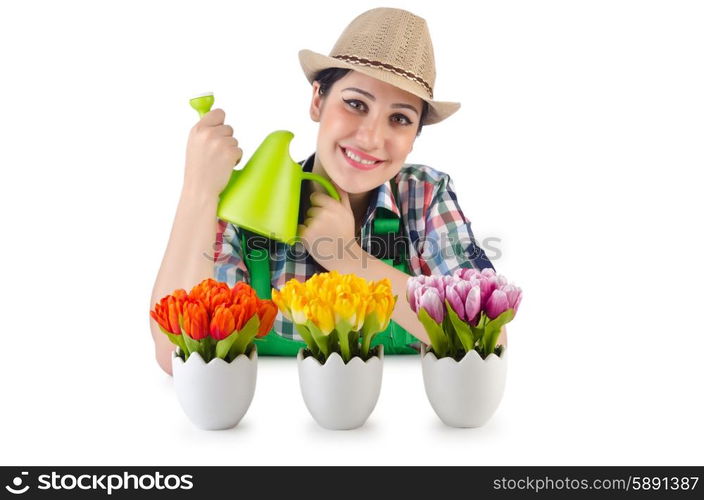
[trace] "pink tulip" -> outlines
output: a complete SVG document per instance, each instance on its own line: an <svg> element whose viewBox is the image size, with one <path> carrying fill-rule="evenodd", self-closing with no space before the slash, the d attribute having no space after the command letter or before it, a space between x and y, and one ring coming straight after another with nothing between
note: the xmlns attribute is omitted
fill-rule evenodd
<svg viewBox="0 0 704 500"><path fill-rule="evenodd" d="M517 311L519 306L522 299L522 290L518 287L511 284L502 287L502 291L506 293L509 304L509 308Z"/></svg>
<svg viewBox="0 0 704 500"><path fill-rule="evenodd" d="M465 302L465 307L466 321L475 326L476 326L480 317L481 307L481 291L479 287L472 287L467 295Z"/></svg>
<svg viewBox="0 0 704 500"><path fill-rule="evenodd" d="M463 300L462 295L463 290L459 290L459 284L448 284L445 289L445 294L446 300L450 305L459 318L464 321L466 317L465 312L465 305ZM466 298L466 292L465 295L465 300Z"/></svg>
<svg viewBox="0 0 704 500"><path fill-rule="evenodd" d="M494 290L486 303L484 308L485 312L490 319L494 319L504 312L509 309L513 309L516 311L521 300L522 296L521 289L512 285L505 285Z"/></svg>
<svg viewBox="0 0 704 500"><path fill-rule="evenodd" d="M471 279L482 273L472 268L460 268L455 271L452 275L464 280L468 281Z"/></svg>
<svg viewBox="0 0 704 500"><path fill-rule="evenodd" d="M472 288L472 284L455 276L448 276L445 282L445 297L459 317L464 321L466 320L465 303L467 299L467 296Z"/></svg>
<svg viewBox="0 0 704 500"><path fill-rule="evenodd" d="M497 274L494 269L490 268L485 268L481 270L480 274L485 277L487 278L491 278L497 276Z"/></svg>
<svg viewBox="0 0 704 500"><path fill-rule="evenodd" d="M493 291L500 287L508 283L505 277L498 275L491 269L485 269L473 278L469 280L475 287L477 282L481 289L481 300L482 304L486 304Z"/></svg>
<svg viewBox="0 0 704 500"><path fill-rule="evenodd" d="M417 288L415 292L417 306L425 310L434 321L439 324L443 323L445 312L445 308L438 291L435 287L429 286Z"/></svg>
<svg viewBox="0 0 704 500"><path fill-rule="evenodd" d="M508 300L506 294L501 290L497 289L493 291L493 292L486 303L484 308L487 315L490 319L494 319L502 313L508 309Z"/></svg>
<svg viewBox="0 0 704 500"><path fill-rule="evenodd" d="M406 296L410 306L411 310L415 313L417 313L417 309L416 296L415 291L419 288L425 286L426 279L429 277L421 275L422 276L418 276L412 277L407 280L407 287Z"/></svg>
<svg viewBox="0 0 704 500"><path fill-rule="evenodd" d="M470 284L472 288L479 287L481 291L480 306L485 312L491 311L493 315L504 305L500 294L495 297L489 306L489 301L496 290L501 290L505 294L511 293L511 298L509 302L509 307L520 303L520 291L517 287L505 288L509 286L507 279L503 276L496 273L494 269L490 268L479 270L468 268L455 270L453 276L466 281ZM497 314L500 314L504 309Z"/></svg>
<svg viewBox="0 0 704 500"><path fill-rule="evenodd" d="M445 276L434 275L426 277L424 285L425 285L425 288L434 288L438 293L439 299L440 297L440 302L444 304L445 296Z"/></svg>

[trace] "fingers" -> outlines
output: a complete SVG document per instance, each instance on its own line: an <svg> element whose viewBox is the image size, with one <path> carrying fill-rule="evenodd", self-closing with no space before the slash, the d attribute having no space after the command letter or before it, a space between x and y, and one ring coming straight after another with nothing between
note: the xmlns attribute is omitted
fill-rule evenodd
<svg viewBox="0 0 704 500"><path fill-rule="evenodd" d="M223 147L225 150L230 162L233 166L237 165L243 156L243 152L241 148L239 148L237 139L230 137L225 138L221 138L218 142L219 147Z"/></svg>
<svg viewBox="0 0 704 500"><path fill-rule="evenodd" d="M227 137L221 140L228 146L234 148L238 148L238 142L236 138L232 137Z"/></svg>
<svg viewBox="0 0 704 500"><path fill-rule="evenodd" d="M324 193L316 192L310 195L310 200L312 205L323 207L327 206L331 206L332 203L339 203L328 195Z"/></svg>
<svg viewBox="0 0 704 500"><path fill-rule="evenodd" d="M215 127L214 126L214 130L217 135L228 136L233 136L234 131L232 127L229 125L219 125Z"/></svg>
<svg viewBox="0 0 704 500"><path fill-rule="evenodd" d="M215 126L224 124L225 113L221 108L217 108L210 111L203 116L200 121L200 124L204 126Z"/></svg>
<svg viewBox="0 0 704 500"><path fill-rule="evenodd" d="M209 112L198 122L194 128L194 130L200 130L204 131L207 130L209 134L216 136L232 137L234 133L233 127L224 123L225 114L223 110L218 108Z"/></svg>
<svg viewBox="0 0 704 500"><path fill-rule="evenodd" d="M307 210L306 215L306 216L310 218L314 218L325 210L321 207L312 207Z"/></svg>
<svg viewBox="0 0 704 500"><path fill-rule="evenodd" d="M297 237L299 241L300 241L305 239L305 233L308 227L303 224L299 224L297 227Z"/></svg>

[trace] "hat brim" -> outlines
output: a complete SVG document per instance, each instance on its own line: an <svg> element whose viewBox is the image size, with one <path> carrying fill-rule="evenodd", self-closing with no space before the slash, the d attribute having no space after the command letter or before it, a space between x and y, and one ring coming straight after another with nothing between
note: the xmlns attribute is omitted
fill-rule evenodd
<svg viewBox="0 0 704 500"><path fill-rule="evenodd" d="M428 103L428 113L423 125L428 125L440 122L455 113L462 106L457 102L434 101L430 99L412 82L404 77L383 69L350 63L304 49L299 51L299 60L304 73L308 81L312 84L316 75L325 68L341 68L354 70L366 75L397 87L419 97Z"/></svg>

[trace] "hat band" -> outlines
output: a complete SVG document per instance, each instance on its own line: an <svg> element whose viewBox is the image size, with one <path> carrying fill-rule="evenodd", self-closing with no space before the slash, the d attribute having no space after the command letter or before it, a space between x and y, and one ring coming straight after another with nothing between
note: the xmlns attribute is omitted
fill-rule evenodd
<svg viewBox="0 0 704 500"><path fill-rule="evenodd" d="M384 69L421 84L428 92L429 96L432 100L433 94L432 89L428 83L413 73L407 71L389 64L378 61L374 61L349 55L334 55L333 58L355 64Z"/></svg>

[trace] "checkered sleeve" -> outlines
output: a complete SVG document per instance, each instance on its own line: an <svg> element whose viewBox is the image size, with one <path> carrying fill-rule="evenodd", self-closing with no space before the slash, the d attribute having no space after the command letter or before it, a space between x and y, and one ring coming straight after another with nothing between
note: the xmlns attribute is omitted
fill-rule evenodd
<svg viewBox="0 0 704 500"><path fill-rule="evenodd" d="M249 274L242 257L239 228L223 220L218 219L218 230L216 236L214 259L214 278L218 281L227 283L231 288L236 283L242 281L249 283Z"/></svg>
<svg viewBox="0 0 704 500"><path fill-rule="evenodd" d="M425 237L419 253L424 265L423 274L448 275L460 268L470 268L481 269L494 267L483 251L476 243L471 227L471 223L464 215L458 203L454 185L449 175L442 173L434 186L433 193L425 215Z"/></svg>

